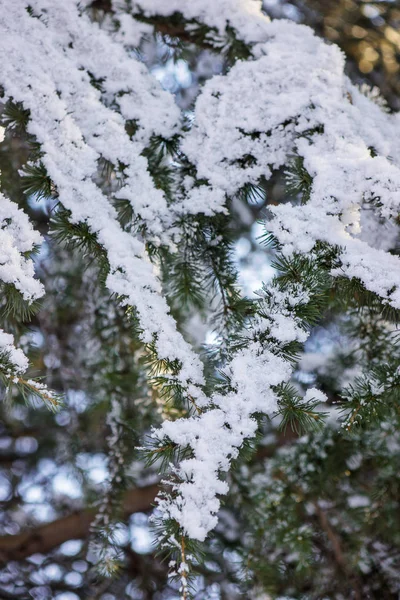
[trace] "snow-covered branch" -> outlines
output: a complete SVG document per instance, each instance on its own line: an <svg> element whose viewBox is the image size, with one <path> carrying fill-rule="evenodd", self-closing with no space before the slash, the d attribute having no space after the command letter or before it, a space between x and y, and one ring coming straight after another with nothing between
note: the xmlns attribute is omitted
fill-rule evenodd
<svg viewBox="0 0 400 600"><path fill-rule="evenodd" d="M126 81L122 78L129 60L141 90L152 98L150 106L154 109L154 124L161 123L161 135L167 134L166 115L170 103L160 111L156 110L157 98L149 84L142 66L126 55L121 63L122 48L117 46L83 15L79 16L75 2L68 2L65 11L59 6L54 6L47 18L39 18L42 3L19 0L10 5L2 0L0 6L4 15L1 25L0 54L3 65L2 80L7 97L11 97L30 111L28 130L41 144L44 165L57 188L60 202L71 214L71 222L85 222L105 249L110 267L107 283L109 289L137 309L143 330L143 341L150 342L156 335L156 344L160 357L180 361L182 368L179 376L185 385L204 383L201 362L178 332L152 266L147 258L143 241L124 230L118 222L116 209L93 180L100 156L128 165L123 196L134 202L134 210L140 216L150 217L145 221L150 230L166 220L169 226L165 200L159 190L151 185L144 158L140 155L144 142L154 131L154 125L149 132L142 98L134 111L130 99L122 103L132 118L144 118L143 135L136 146L125 133L121 114L102 102L101 93L91 84L90 75L82 66L94 67L100 77L104 72L97 54L114 60L108 69L111 73L107 84L114 94L121 90L129 91L131 78ZM52 24L59 24L53 12L60 13L60 20L72 19L70 26L66 28L67 48L59 40L59 29L52 29ZM75 50L70 37L78 19L83 19L78 31L83 35ZM193 385L191 391L193 395L201 394ZM175 122L169 115L169 126ZM92 35L93 30L98 33L98 39ZM140 171L136 182L136 168ZM93 46L94 41L103 47Z"/></svg>
<svg viewBox="0 0 400 600"><path fill-rule="evenodd" d="M340 274L359 278L367 289L376 293L396 308L400 307L400 260L376 245L376 240L364 235L362 226L366 210L374 209L376 228L382 218L391 227L390 221L399 217L400 168L394 157L400 156L399 135L400 121L398 115L388 114L350 83L344 73L344 57L336 46L327 44L315 36L309 28L280 21L266 24L269 40L253 48L257 60L237 63L226 76L215 77L206 84L196 104L194 126L182 143L182 148L197 168L198 176L209 181L213 205L217 188L232 196L247 184L253 184L261 178L269 178L273 170L287 164L295 157L299 157L312 182L310 196L306 205L280 205L272 208L273 218L266 226L282 244L284 255L311 252L318 240L342 248Z"/></svg>
<svg viewBox="0 0 400 600"><path fill-rule="evenodd" d="M222 473L228 472L244 441L254 437L258 427L255 414L265 414L271 416L279 410L279 388L289 381L293 370L293 363L290 350L291 344L304 343L308 336L308 322L297 315L323 295L325 282L319 278L315 265L308 264L309 278L302 284L285 285L284 291L276 280L263 291L258 308L258 315L247 331L243 333L242 348L231 353L231 359L224 369L224 374L229 383L227 393L216 392L210 399L208 406L202 406L204 412L189 418L166 422L153 435L161 447L171 443L186 450L190 449L190 457L181 461L178 468L174 469L171 478L172 494L161 498L159 504L163 519L176 521L188 537L202 541L217 523L216 514L220 506L218 496L227 493L228 487Z"/></svg>

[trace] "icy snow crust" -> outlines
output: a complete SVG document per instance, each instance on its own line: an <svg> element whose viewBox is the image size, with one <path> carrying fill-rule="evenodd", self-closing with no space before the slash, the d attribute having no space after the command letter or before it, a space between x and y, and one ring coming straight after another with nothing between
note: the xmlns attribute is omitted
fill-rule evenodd
<svg viewBox="0 0 400 600"><path fill-rule="evenodd" d="M296 340L303 342L308 336L290 308L308 302L310 290L301 287L286 294L270 285L269 315L256 318L247 332L248 345L236 353L224 369L231 381L231 393L206 398L201 389L203 378L201 362L177 330L142 241L120 227L115 209L93 180L100 157L125 165L125 185L118 195L129 200L154 240L167 244L173 239L175 215L225 211L225 196L233 195L247 183L255 183L298 154L313 179L311 198L305 206L282 205L273 208L274 216L268 226L283 246L284 254L310 253L318 240L342 247L340 275L357 278L393 306L400 308L400 260L362 235L362 206L370 205L377 228L379 219L393 223L399 212L399 115L389 115L347 81L343 73L344 61L339 49L315 37L310 29L284 21L269 23L258 0L141 0L134 3L147 13L167 15L179 11L189 20L202 21L223 36L227 25L235 30L238 37L251 46L253 60L237 63L226 76L213 77L204 87L196 105L194 128L183 137L182 149L208 184L196 188L191 180L184 181L185 197L171 210L161 191L154 187L141 152L153 133L168 137L179 131L179 115L171 97L162 91L140 63L128 55L116 39L80 14L74 1L32 0L28 3L40 20L27 14L27 0L1 0L0 55L5 92L31 111L30 131L42 145L45 165L73 222L86 221L106 251L111 268L107 287L137 307L146 342L156 335L158 355L182 362L180 377L202 412L189 418L166 423L153 434L161 447L166 439L192 449L192 458L181 461L175 472L174 497L164 497L158 502L164 518L176 520L186 535L202 541L217 522L218 495L226 493L227 485L220 475L228 470L245 439L254 437L257 425L252 415L257 411L272 415L278 404L272 388L289 380L293 369L288 361L257 342L260 332L267 331L283 344ZM125 134L124 119L135 119L139 130L132 140ZM92 86L88 72L103 80L101 93ZM28 281L21 276L20 288L30 294ZM0 335L0 344L12 344ZM368 217L368 232L374 230Z"/></svg>

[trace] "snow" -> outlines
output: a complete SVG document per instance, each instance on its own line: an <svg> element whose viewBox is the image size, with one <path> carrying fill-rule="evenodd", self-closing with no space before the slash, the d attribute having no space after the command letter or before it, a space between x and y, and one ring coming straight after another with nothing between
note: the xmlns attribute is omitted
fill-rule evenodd
<svg viewBox="0 0 400 600"><path fill-rule="evenodd" d="M9 284L13 284L27 302L31 302L44 294L44 289L42 285L34 276L34 267L33 262L30 258L26 258L23 254L33 250L35 246L40 244L42 239L39 233L33 229L28 216L0 192L0 281Z"/></svg>
<svg viewBox="0 0 400 600"><path fill-rule="evenodd" d="M348 497L348 503L351 509L352 508L364 508L370 505L370 498L367 496L357 495L353 495Z"/></svg>
<svg viewBox="0 0 400 600"><path fill-rule="evenodd" d="M323 403L327 401L327 396L322 391L315 388L309 388L306 392L304 399L306 401L317 401Z"/></svg>
<svg viewBox="0 0 400 600"><path fill-rule="evenodd" d="M118 22L118 30L113 32L113 39L127 47L138 47L143 37L149 36L153 34L153 27L150 25L136 20L129 14L124 11L125 6L123 1L119 0L112 0L113 16L113 20Z"/></svg>
<svg viewBox="0 0 400 600"><path fill-rule="evenodd" d="M56 4L51 0L37 0L31 4L39 14L43 14L47 26L40 34L46 37L46 51L54 55L59 67L50 73L55 85L68 105L73 106L74 118L87 144L103 157L115 165L127 165L124 169L125 180L122 188L114 195L118 198L129 199L135 212L140 215L155 235L159 235L171 224L172 214L161 191L155 188L147 168L147 161L141 154L153 134L169 137L176 131L179 122L180 112L171 95L163 90L140 62L130 57L121 45L114 42L110 36L84 15L80 16L73 2ZM125 130L125 120L137 121L138 129L131 141ZM102 93L90 84L88 72L101 82ZM113 101L119 106L120 113L110 108Z"/></svg>
<svg viewBox="0 0 400 600"><path fill-rule="evenodd" d="M12 334L9 334L0 329L0 354L5 354L8 359L12 364L12 372L8 373L9 376L18 375L25 372L28 367L28 360L21 349L16 348L14 344L14 338Z"/></svg>

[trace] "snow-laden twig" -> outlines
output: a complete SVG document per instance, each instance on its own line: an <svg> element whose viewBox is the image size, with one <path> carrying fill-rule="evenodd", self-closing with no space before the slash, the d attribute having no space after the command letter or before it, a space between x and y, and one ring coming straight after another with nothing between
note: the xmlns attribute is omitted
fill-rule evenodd
<svg viewBox="0 0 400 600"><path fill-rule="evenodd" d="M373 239L362 235L362 212L367 206L375 211L375 221L397 219L400 208L400 169L398 164L400 120L398 115L388 114L351 84L344 74L344 58L339 49L318 39L309 28L286 22L278 21L265 25L270 40L252 47L257 59L236 64L226 76L215 77L206 84L196 104L194 126L182 144L182 149L197 167L198 177L206 179L210 185L203 188L213 190L210 202L215 205L216 190L221 189L228 195L233 195L246 184L253 184L263 177L268 179L273 170L288 163L294 155L300 158L312 181L310 196L306 205L283 204L271 208L273 219L266 225L282 245L284 254L309 253L318 240L342 247L340 275L359 278L367 289L379 295L394 307L400 307L400 261L398 257L375 247Z"/></svg>
<svg viewBox="0 0 400 600"><path fill-rule="evenodd" d="M28 359L22 350L14 345L14 338L12 334L7 333L0 329L0 381L5 388L6 392L10 392L14 386L18 388L23 396L40 398L49 409L54 411L58 409L61 403L61 396L48 389L46 385L38 381L24 378L29 366Z"/></svg>
<svg viewBox="0 0 400 600"><path fill-rule="evenodd" d="M106 251L110 267L107 283L110 290L125 299L126 303L136 306L143 330L143 340L149 342L156 336L156 346L160 357L180 361L182 367L178 375L183 384L190 387L190 394L201 397L201 393L194 384L201 385L203 381L201 362L177 330L166 301L161 292L161 286L146 255L144 243L138 238L123 230L118 222L116 210L93 180L97 170L97 161L102 155L123 157L124 153L134 162L138 150L132 150L129 138L123 138L121 116L102 104L100 95L91 84L89 72L81 68L89 58L82 59L82 64L55 39L57 33L41 19L27 11L28 5L34 10L36 3L17 0L12 5L2 0L0 4L3 17L1 22L0 53L2 64L2 81L7 96L24 105L30 112L28 131L36 137L41 146L44 164L58 191L60 201L71 213L72 222L85 222ZM142 70L137 68L132 57L132 69L144 76ZM123 145L121 149L114 145L114 138L110 129L115 132L115 140ZM148 201L158 203L159 193ZM83 43L84 55L90 42ZM70 1L68 5L76 9L75 2ZM107 44L103 49L105 56L109 50ZM158 211L153 207L151 217ZM132 189L132 194L141 190Z"/></svg>
<svg viewBox="0 0 400 600"><path fill-rule="evenodd" d="M318 281L312 281L310 287L297 285L284 292L273 284L267 288L264 297L266 316L257 318L246 333L247 345L235 353L223 371L229 380L230 391L226 394L214 393L205 411L197 415L172 422L167 421L152 434L161 444L172 443L182 448L188 447L191 451L191 457L183 460L173 471L171 481L173 494L160 497L159 506L163 519L177 522L186 536L202 542L217 523L217 513L220 506L219 495L227 494L228 486L222 475L228 471L245 440L254 438L258 425L254 415L258 413L271 415L278 410L278 399L276 387L289 381L294 366L284 353L284 346L296 341L302 343L307 339L308 334L301 320L296 315L296 311L307 304L314 293L320 293Z"/></svg>
<svg viewBox="0 0 400 600"><path fill-rule="evenodd" d="M78 11L76 3L70 1L61 4L55 3L51 0L35 0L30 4L46 25L42 32L46 37L53 52L57 50L60 61L57 70L52 70L51 77L66 103L73 108L73 116L86 142L101 156L116 166L123 165L124 186L115 193L115 197L129 200L136 215L140 217L154 237L165 235L163 240L168 241L165 231L172 225L174 217L173 207L168 207L163 191L156 188L147 169L147 159L141 154L153 134L167 138L172 136L178 129L180 114L172 95L162 89L143 64L129 56L120 43L116 43L109 34ZM125 129L125 121L133 121L136 125L135 135L130 139ZM100 83L101 92L90 83L88 73Z"/></svg>

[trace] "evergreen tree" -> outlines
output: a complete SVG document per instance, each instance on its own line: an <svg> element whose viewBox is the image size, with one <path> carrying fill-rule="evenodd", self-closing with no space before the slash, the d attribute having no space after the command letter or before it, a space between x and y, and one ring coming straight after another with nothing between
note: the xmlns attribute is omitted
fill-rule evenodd
<svg viewBox="0 0 400 600"><path fill-rule="evenodd" d="M400 119L375 89L348 78L343 52L301 24L267 17L258 0L95 0L0 0L0 171L0 309L1 477L0 598L77 600L168 599L396 599L400 591L399 455L400 349L397 324L400 311L399 213L400 183ZM385 36L400 47L395 29L388 25Z"/></svg>

